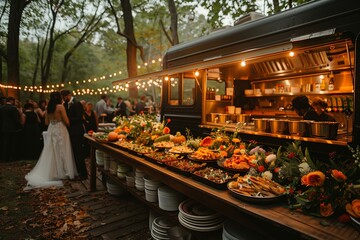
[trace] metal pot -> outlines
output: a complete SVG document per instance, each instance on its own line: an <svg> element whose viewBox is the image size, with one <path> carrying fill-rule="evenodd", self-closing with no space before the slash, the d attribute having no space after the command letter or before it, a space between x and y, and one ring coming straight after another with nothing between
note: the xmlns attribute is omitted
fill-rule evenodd
<svg viewBox="0 0 360 240"><path fill-rule="evenodd" d="M246 123L250 123L251 121L251 114L237 114L236 117L236 122Z"/></svg>
<svg viewBox="0 0 360 240"><path fill-rule="evenodd" d="M305 133L307 128L310 123L308 123L305 121L290 121L288 122L289 134L292 135L296 135L303 136Z"/></svg>
<svg viewBox="0 0 360 240"><path fill-rule="evenodd" d="M217 115L218 119L218 123L227 123L225 122L229 119L229 115L227 114L218 113Z"/></svg>
<svg viewBox="0 0 360 240"><path fill-rule="evenodd" d="M275 133L286 134L289 132L288 127L288 120L287 120L269 119L269 121L270 129L271 133Z"/></svg>
<svg viewBox="0 0 360 240"><path fill-rule="evenodd" d="M255 131L260 132L267 132L268 130L268 119L264 118L260 119L253 119L255 128Z"/></svg>
<svg viewBox="0 0 360 240"><path fill-rule="evenodd" d="M218 113L210 113L210 117L211 115L210 119L212 123L216 123L218 119L216 119L218 115Z"/></svg>
<svg viewBox="0 0 360 240"><path fill-rule="evenodd" d="M312 122L311 125L311 132L313 137L316 137L328 139L336 139L337 135L338 128L339 124L338 122Z"/></svg>

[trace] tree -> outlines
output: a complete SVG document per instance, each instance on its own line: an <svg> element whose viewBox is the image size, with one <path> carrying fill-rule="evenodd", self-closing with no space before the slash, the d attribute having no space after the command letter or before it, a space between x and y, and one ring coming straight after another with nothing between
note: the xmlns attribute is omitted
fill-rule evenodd
<svg viewBox="0 0 360 240"><path fill-rule="evenodd" d="M83 25L82 29L72 32L68 33L75 38L76 38L78 34L79 36L74 46L69 49L64 56L63 70L61 79L61 83L64 83L67 79L68 70L68 66L69 60L79 46L86 41L93 35L95 31L97 31L100 23L105 12L105 10L101 11L98 15L98 11L100 11L100 1L96 3L95 10L94 14L91 16L85 16L85 14L80 18L85 19L86 19L86 21Z"/></svg>
<svg viewBox="0 0 360 240"><path fill-rule="evenodd" d="M11 0L10 3L10 7L8 27L7 44L7 71L8 83L9 85L20 86L19 71L19 40L20 24L23 11L27 5L32 1L30 0ZM19 98L19 91L16 89L9 89L7 94L16 98Z"/></svg>

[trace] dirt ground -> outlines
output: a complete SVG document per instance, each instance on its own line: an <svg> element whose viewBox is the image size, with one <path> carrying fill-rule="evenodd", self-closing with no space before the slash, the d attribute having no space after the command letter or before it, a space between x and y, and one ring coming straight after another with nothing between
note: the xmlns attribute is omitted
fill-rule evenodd
<svg viewBox="0 0 360 240"><path fill-rule="evenodd" d="M8 163L0 162L0 240L15 239L84 239L88 238L84 233L89 225L86 221L87 216L85 212L74 203L70 202L66 197L72 190L65 181L65 188L52 188L45 190L40 190L22 191L26 184L25 176L35 165L36 161L17 161Z"/></svg>

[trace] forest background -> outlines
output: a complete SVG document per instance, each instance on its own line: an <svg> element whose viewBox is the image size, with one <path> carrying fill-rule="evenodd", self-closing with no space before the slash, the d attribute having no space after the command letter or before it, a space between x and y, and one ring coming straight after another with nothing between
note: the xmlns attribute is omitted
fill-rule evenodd
<svg viewBox="0 0 360 240"><path fill-rule="evenodd" d="M132 83L121 90L112 88L113 81L161 70L162 66L162 57L171 46L192 40L233 24L240 17L247 13L256 11L266 15L274 14L307 2L307 0L156 0L0 0L0 96L13 96L21 101L47 99L49 91L67 88L84 100L95 102L100 98L100 94L107 94L114 99L119 96L126 98L134 98L144 95L154 96L155 101L160 101L161 84L136 85Z"/></svg>

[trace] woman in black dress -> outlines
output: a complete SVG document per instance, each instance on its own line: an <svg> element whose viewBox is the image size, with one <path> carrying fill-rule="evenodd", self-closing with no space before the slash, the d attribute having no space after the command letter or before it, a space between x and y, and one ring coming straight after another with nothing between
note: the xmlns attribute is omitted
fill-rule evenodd
<svg viewBox="0 0 360 240"><path fill-rule="evenodd" d="M40 128L39 123L40 125L40 120L38 116L34 111L34 107L32 103L27 103L24 105L25 123L23 129L23 136L22 134L24 152L23 153L23 157L26 159L38 159L41 150L40 147L40 134L41 136Z"/></svg>
<svg viewBox="0 0 360 240"><path fill-rule="evenodd" d="M83 119L84 117L84 124L86 132L87 133L92 132L90 131L96 132L98 127L98 118L96 113L93 109L93 105L91 102L87 102L85 105L85 109ZM90 146L86 143L84 147L85 151L85 156L89 156L90 154Z"/></svg>

